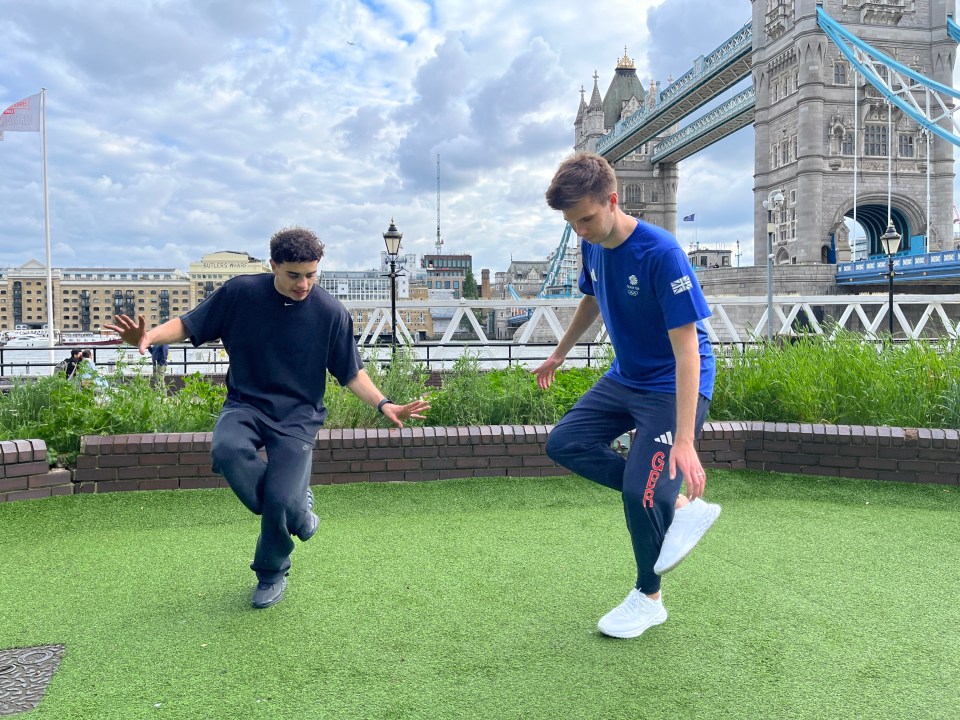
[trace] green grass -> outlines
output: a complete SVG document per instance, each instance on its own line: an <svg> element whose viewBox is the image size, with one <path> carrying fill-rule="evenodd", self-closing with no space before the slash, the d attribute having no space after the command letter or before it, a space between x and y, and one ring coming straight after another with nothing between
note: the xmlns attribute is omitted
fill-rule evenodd
<svg viewBox="0 0 960 720"><path fill-rule="evenodd" d="M709 497L723 504L723 513L700 547L663 584L670 620L634 641L614 641L596 634L595 620L625 596L634 576L620 502L616 494L577 478L464 480L421 484L355 485L315 488L322 521L317 537L296 548L287 596L278 606L260 612L248 608L253 576L248 567L258 523L228 491L186 491L74 496L0 505L0 648L63 642L67 654L33 720L172 718L725 718L956 718L960 713L960 605L956 601L960 547L960 489L756 473L711 471Z"/></svg>
<svg viewBox="0 0 960 720"><path fill-rule="evenodd" d="M882 341L865 341L864 337L840 329L832 340L823 336L808 336L780 344L748 346L741 351L733 350L729 360L720 360L710 416L714 420L745 420L935 428L954 428L960 426L960 344L948 337L894 344Z"/></svg>

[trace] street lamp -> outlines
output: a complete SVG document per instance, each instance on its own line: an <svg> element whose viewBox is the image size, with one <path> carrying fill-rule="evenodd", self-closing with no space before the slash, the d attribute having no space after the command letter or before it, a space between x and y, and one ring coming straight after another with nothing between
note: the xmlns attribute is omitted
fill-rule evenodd
<svg viewBox="0 0 960 720"><path fill-rule="evenodd" d="M391 283L391 353L395 355L397 344L396 286L396 279L398 275L396 268L396 261L399 253L402 237L402 233L398 231L393 217L387 231L382 234L384 239L386 250L390 263L390 271L389 275Z"/></svg>
<svg viewBox="0 0 960 720"><path fill-rule="evenodd" d="M894 255L899 248L901 236L896 230L892 222L888 220L888 226L885 233L879 238L888 257L888 271L887 276L889 280L889 304L888 308L889 324L889 333L892 339L894 332Z"/></svg>
<svg viewBox="0 0 960 720"><path fill-rule="evenodd" d="M767 336L768 342L772 342L773 336L773 305L772 286L773 264L773 238L776 231L776 224L772 221L773 213L781 208L784 201L783 191L778 189L770 191L767 199L761 204L768 212L767 235Z"/></svg>

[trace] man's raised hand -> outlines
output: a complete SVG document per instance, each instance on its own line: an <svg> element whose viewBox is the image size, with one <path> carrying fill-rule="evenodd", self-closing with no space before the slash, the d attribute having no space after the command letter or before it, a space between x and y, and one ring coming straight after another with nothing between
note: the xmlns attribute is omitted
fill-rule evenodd
<svg viewBox="0 0 960 720"><path fill-rule="evenodd" d="M145 324L145 316L141 314L136 321L124 314L119 315L115 315L115 324L104 325L105 329L112 330L118 333L123 341L128 344L137 347L141 355L146 354L147 348L149 344L146 340L147 334Z"/></svg>

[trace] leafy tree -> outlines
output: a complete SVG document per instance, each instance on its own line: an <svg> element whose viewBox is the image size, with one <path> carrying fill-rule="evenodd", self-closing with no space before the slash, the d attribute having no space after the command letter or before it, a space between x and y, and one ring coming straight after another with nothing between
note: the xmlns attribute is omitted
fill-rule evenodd
<svg viewBox="0 0 960 720"><path fill-rule="evenodd" d="M480 297L478 285L471 269L468 268L463 282L462 295L464 299L477 299Z"/></svg>

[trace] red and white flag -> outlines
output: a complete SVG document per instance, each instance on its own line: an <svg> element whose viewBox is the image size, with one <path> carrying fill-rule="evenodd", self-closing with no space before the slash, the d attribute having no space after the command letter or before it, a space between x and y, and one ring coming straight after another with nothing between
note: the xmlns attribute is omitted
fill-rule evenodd
<svg viewBox="0 0 960 720"><path fill-rule="evenodd" d="M39 132L41 121L41 94L37 93L9 106L0 116L0 132Z"/></svg>

